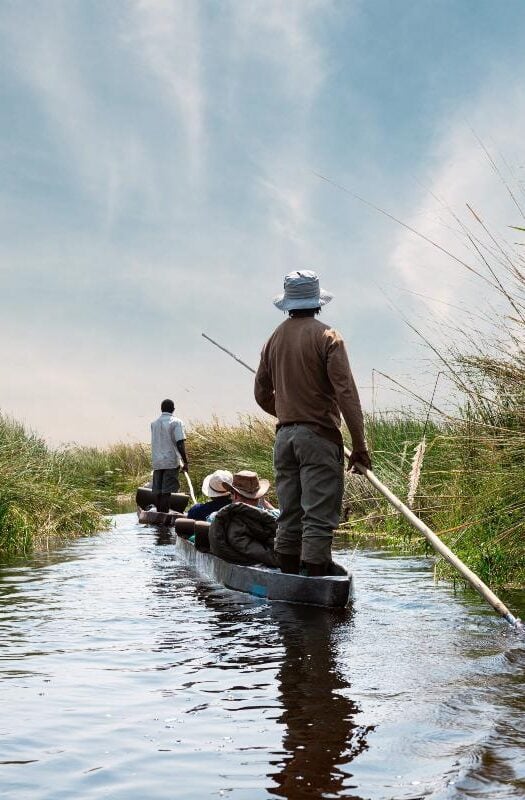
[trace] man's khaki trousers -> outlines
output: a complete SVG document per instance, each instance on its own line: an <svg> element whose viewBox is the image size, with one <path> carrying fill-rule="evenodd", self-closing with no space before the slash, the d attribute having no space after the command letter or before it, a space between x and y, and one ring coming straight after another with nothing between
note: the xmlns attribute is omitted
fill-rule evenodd
<svg viewBox="0 0 525 800"><path fill-rule="evenodd" d="M306 424L295 424L282 426L277 432L274 450L274 465L276 476L276 488L280 511L275 546L276 553L302 556L300 560L314 564L323 564L331 560L331 547L333 532L339 524L344 482L344 463L343 448L318 434Z"/></svg>

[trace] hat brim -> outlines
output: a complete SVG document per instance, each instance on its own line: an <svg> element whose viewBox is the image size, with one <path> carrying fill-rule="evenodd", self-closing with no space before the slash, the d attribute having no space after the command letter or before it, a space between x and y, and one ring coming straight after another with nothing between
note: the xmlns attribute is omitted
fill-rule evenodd
<svg viewBox="0 0 525 800"><path fill-rule="evenodd" d="M210 498L222 497L230 492L230 490L217 491L210 486L210 481L213 476L213 473L205 477L203 481L202 488L202 494Z"/></svg>
<svg viewBox="0 0 525 800"><path fill-rule="evenodd" d="M225 487L227 492L235 492L240 495L249 499L258 499L264 496L268 492L270 485L269 480L265 479L259 479L259 488L256 493L251 493L234 486L233 483L223 482L223 486Z"/></svg>
<svg viewBox="0 0 525 800"><path fill-rule="evenodd" d="M320 289L319 297L299 299L286 298L285 293L281 294L274 298L273 303L280 310L286 311L293 310L300 310L313 309L325 305L330 302L333 298L332 294L323 289Z"/></svg>

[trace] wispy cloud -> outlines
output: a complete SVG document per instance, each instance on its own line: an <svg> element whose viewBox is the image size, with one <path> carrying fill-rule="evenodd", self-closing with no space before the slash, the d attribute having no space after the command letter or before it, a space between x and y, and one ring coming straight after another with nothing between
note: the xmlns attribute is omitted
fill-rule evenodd
<svg viewBox="0 0 525 800"><path fill-rule="evenodd" d="M309 102L316 96L326 76L329 67L328 55L319 42L319 24L334 7L332 0L289 0L285 3L275 0L249 0L243 3L234 2L229 6L234 12L236 44L245 60L257 59L267 64L273 63L281 91L287 92L294 102ZM271 72L267 77L271 79Z"/></svg>
<svg viewBox="0 0 525 800"><path fill-rule="evenodd" d="M429 170L430 177L421 177L422 197L407 221L423 236L433 241L488 279L490 274L483 262L483 256L495 264L501 256L490 238L467 207L467 203L479 214L485 224L501 242L509 237L509 224L520 224L520 213L509 192L513 189L523 202L525 198L519 182L519 161L514 152L525 125L525 100L513 85L504 90L484 92L476 99L468 122L468 112L450 123L450 127L427 160L435 165ZM389 262L408 290L419 293L419 303L430 310L435 320L454 321L462 317L456 304L461 303L475 311L487 306L492 296L490 287L467 268L421 238L403 229L399 234ZM506 112L510 106L514 110L510 118ZM474 243L469 241L468 234L473 237Z"/></svg>
<svg viewBox="0 0 525 800"><path fill-rule="evenodd" d="M192 0L181 0L175 3L170 0L137 0L133 3L129 26L124 35L125 40L136 49L137 55L142 58L154 81L160 89L168 106L172 108L178 123L183 131L187 160L194 173L194 177L198 177L204 167L207 140L206 133L206 91L203 79L200 5Z"/></svg>
<svg viewBox="0 0 525 800"><path fill-rule="evenodd" d="M36 4L28 16L20 7L12 6L11 14L4 17L2 28L4 43L11 55L9 69L19 83L31 92L34 112L37 108L41 127L41 146L47 149L49 158L60 164L60 171L52 177L55 185L65 182L85 199L87 213L96 213L103 228L110 229L121 213L127 212L130 199L140 194L142 204L153 201L153 173L151 161L138 133L115 111L109 109L93 84L92 61L94 54L78 52L75 7L58 2L50 7ZM33 163L33 178L37 179L38 164Z"/></svg>
<svg viewBox="0 0 525 800"><path fill-rule="evenodd" d="M395 213L463 258L470 258L464 237L445 207L464 213L467 200L494 226L516 223L516 211L461 114L466 116L492 153L519 167L525 117L519 80L525 46L501 15L484 4L475 20L464 10L453 11L458 34L442 53L440 36L450 28L450 16L430 0L400 9L385 0L372 4L334 0L125 0L120 3L85 3L80 0L34 0L29 15L24 4L4 3L0 17L0 63L4 77L0 155L3 177L0 189L0 314L6 333L0 340L0 357L12 382L0 398L1 407L24 417L54 439L74 438L81 417L84 441L148 436L144 422L164 394L174 394L186 419L255 410L250 377L200 338L203 329L255 364L260 347L279 317L271 302L288 270L313 267L336 298L322 317L340 329L349 344L358 381L369 386L370 369L411 369L416 347L380 291L387 283L404 288L399 305L417 315L410 291L439 299L437 304L420 297L420 308L447 324L479 286L460 266L313 175L322 171ZM490 64L508 64L488 86ZM481 54L475 36L485 36L490 45ZM491 31L495 17L501 25L499 38ZM463 75L451 90L452 76ZM424 188L414 188L413 174Z"/></svg>
<svg viewBox="0 0 525 800"><path fill-rule="evenodd" d="M230 91L236 99L234 106L239 110L245 102L252 103L252 97L260 98L267 108L267 116L260 119L261 125L251 129L250 158L253 169L252 180L254 196L259 200L265 236L271 244L265 255L270 274L277 276L290 269L316 261L317 253L312 241L313 228L312 209L318 185L309 172L310 164L315 163L318 127L315 106L330 73L331 59L329 50L319 33L335 13L335 4L330 0L291 0L285 4L278 0L251 0L245 3L230 2L228 6L231 22L231 57L237 66ZM244 81L244 74L258 76L252 83ZM246 120L237 119L239 126L244 127Z"/></svg>
<svg viewBox="0 0 525 800"><path fill-rule="evenodd" d="M303 234L308 218L307 204L308 200L308 191L298 185L297 179L287 184L283 182L278 184L269 179L261 179L260 184L267 197L268 201L271 206L270 219L271 233L276 236L285 238L296 243L300 246L304 243ZM273 180L282 180L282 171L277 171L274 175Z"/></svg>

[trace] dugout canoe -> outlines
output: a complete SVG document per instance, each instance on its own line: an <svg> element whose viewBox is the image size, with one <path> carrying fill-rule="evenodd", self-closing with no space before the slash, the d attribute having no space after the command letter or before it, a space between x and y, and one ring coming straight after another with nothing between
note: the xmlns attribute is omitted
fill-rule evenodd
<svg viewBox="0 0 525 800"><path fill-rule="evenodd" d="M336 565L342 574L316 577L311 577L283 573L279 570L261 565L255 566L241 565L225 561L209 552L208 523L196 523L177 513L165 514L154 511L138 511L138 523L171 528L170 535L180 559L213 581L229 589L246 593L267 600L330 608L344 608L351 601L353 590L353 577L340 566ZM197 541L197 548L187 537L194 531ZM174 522L179 529L183 536L173 531Z"/></svg>
<svg viewBox="0 0 525 800"><path fill-rule="evenodd" d="M311 577L283 573L279 570L263 566L247 566L227 562L210 553L197 550L193 543L177 534L174 544L177 553L182 560L210 579L232 590L243 592L266 600L334 608L344 608L349 602L352 595L352 576L348 574L331 576Z"/></svg>

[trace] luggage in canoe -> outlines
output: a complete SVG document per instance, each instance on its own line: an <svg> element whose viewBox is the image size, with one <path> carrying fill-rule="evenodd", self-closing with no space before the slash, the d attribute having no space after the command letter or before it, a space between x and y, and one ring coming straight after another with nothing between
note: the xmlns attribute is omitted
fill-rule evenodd
<svg viewBox="0 0 525 800"><path fill-rule="evenodd" d="M147 487L138 487L136 494L136 502L138 507L143 510L147 509L150 505L154 505L154 496L152 490ZM170 510L181 513L185 511L187 505L190 499L189 495L182 493L172 493L170 497Z"/></svg>

